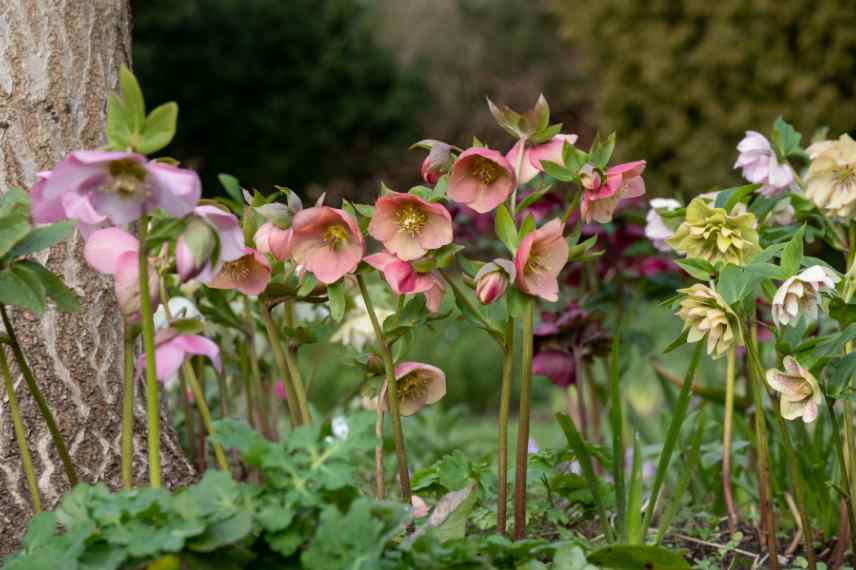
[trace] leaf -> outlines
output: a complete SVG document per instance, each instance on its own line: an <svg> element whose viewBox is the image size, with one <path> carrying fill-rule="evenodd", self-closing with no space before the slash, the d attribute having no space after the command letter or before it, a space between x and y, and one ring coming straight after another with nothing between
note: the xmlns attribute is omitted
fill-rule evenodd
<svg viewBox="0 0 856 570"><path fill-rule="evenodd" d="M599 132L596 136L590 152L590 159L592 164L596 167L602 170L606 168L612 156L615 145L616 135L613 131L605 140L601 139Z"/></svg>
<svg viewBox="0 0 856 570"><path fill-rule="evenodd" d="M327 291L329 302L329 306L332 318L337 322L341 322L346 312L347 300L343 279L327 286Z"/></svg>
<svg viewBox="0 0 856 570"><path fill-rule="evenodd" d="M234 515L226 519L209 526L203 534L193 540L189 545L190 549L201 552L210 552L222 547L236 542L244 538L253 530L253 519L251 513L245 510L241 510Z"/></svg>
<svg viewBox="0 0 856 570"><path fill-rule="evenodd" d="M663 354L667 354L686 344L689 332L689 330L685 330L663 350Z"/></svg>
<svg viewBox="0 0 856 570"><path fill-rule="evenodd" d="M168 145L172 140L175 134L176 130L178 111L178 105L174 102L168 102L157 107L145 118L145 122L141 134L140 140L137 146L137 151L143 154L151 154L160 150Z"/></svg>
<svg viewBox="0 0 856 570"><path fill-rule="evenodd" d="M536 225L533 215L530 212L526 217L521 225L519 232L519 239L522 240L532 231L535 229Z"/></svg>
<svg viewBox="0 0 856 570"><path fill-rule="evenodd" d="M747 273L737 266L732 264L727 264L720 272L717 284L717 292L720 294L727 304L732 305L741 300L746 293L749 283L749 279Z"/></svg>
<svg viewBox="0 0 856 570"><path fill-rule="evenodd" d="M759 184L749 184L736 187L729 188L719 191L716 196L714 207L724 209L730 213L734 206L745 197L750 195L762 186Z"/></svg>
<svg viewBox="0 0 856 570"><path fill-rule="evenodd" d="M239 181L235 176L224 173L218 174L218 179L223 188L236 203L242 206L245 202L241 189Z"/></svg>
<svg viewBox="0 0 856 570"><path fill-rule="evenodd" d="M804 253L804 241L805 225L802 225L787 244L782 252L780 260L780 266L787 277L794 275L799 271Z"/></svg>
<svg viewBox="0 0 856 570"><path fill-rule="evenodd" d="M831 398L839 398L846 395L852 391L851 383L853 377L856 372L856 352L852 352L844 357L828 365L825 370L828 380L825 386L827 392L826 395Z"/></svg>
<svg viewBox="0 0 856 570"><path fill-rule="evenodd" d="M302 281L298 289L297 294L300 297L305 297L312 293L318 284L319 283L316 277L311 273L306 273L303 277Z"/></svg>
<svg viewBox="0 0 856 570"><path fill-rule="evenodd" d="M610 569L621 570L690 570L691 568L682 554L661 547L638 545L612 545L600 549L588 555L588 562Z"/></svg>
<svg viewBox="0 0 856 570"><path fill-rule="evenodd" d="M32 311L37 314L42 314L45 308L45 289L37 275L25 266L21 264L15 264L0 271L0 304L15 306Z"/></svg>
<svg viewBox="0 0 856 570"><path fill-rule="evenodd" d="M75 226L75 222L69 221L64 221L33 229L20 240L14 246L6 255L11 259L24 256L46 249L63 240L74 231Z"/></svg>
<svg viewBox="0 0 856 570"><path fill-rule="evenodd" d="M838 297L830 298L829 310L829 314L833 319L837 321L842 329L847 327L856 322L856 304L851 303L847 303L842 299Z"/></svg>
<svg viewBox="0 0 856 570"><path fill-rule="evenodd" d="M477 496L475 492L475 484L471 484L462 490L450 492L441 498L429 517L427 527L435 529L433 534L443 542L454 539L463 539L466 535L466 525L467 519L475 504Z"/></svg>
<svg viewBox="0 0 856 570"><path fill-rule="evenodd" d="M547 185L545 187L530 193L519 203L518 208L519 211L522 211L534 204L542 197L553 189L553 185Z"/></svg>
<svg viewBox="0 0 856 570"><path fill-rule="evenodd" d="M573 182L576 178L576 172L570 170L561 165L551 161L541 161L541 165L545 173L553 178L562 182Z"/></svg>
<svg viewBox="0 0 856 570"><path fill-rule="evenodd" d="M588 563L584 552L579 546L573 545L567 545L557 550L553 561L552 570L598 570L598 568Z"/></svg>
<svg viewBox="0 0 856 570"><path fill-rule="evenodd" d="M139 84L133 73L124 65L122 65L119 74L119 84L122 99L130 132L137 133L141 131L145 120L145 104L143 94Z"/></svg>
<svg viewBox="0 0 856 570"><path fill-rule="evenodd" d="M28 196L18 189L10 189L0 197L0 257L4 256L21 240L29 233L31 227L29 221L29 201Z"/></svg>
<svg viewBox="0 0 856 570"><path fill-rule="evenodd" d="M62 312L72 313L80 311L80 300L76 293L66 286L58 276L40 264L32 260L25 260L17 263L17 265L25 266L36 275L45 291L46 295L54 302L58 310Z"/></svg>
<svg viewBox="0 0 856 570"><path fill-rule="evenodd" d="M495 229L496 233L499 238L505 245L508 250L513 254L516 250L518 243L518 234L516 226L505 204L501 204L496 210Z"/></svg>
<svg viewBox="0 0 856 570"><path fill-rule="evenodd" d="M705 260L693 258L688 258L686 259L677 259L674 261L690 275L695 278L704 281L708 281L715 272L714 266Z"/></svg>
<svg viewBox="0 0 856 570"><path fill-rule="evenodd" d="M772 135L772 141L781 158L785 158L798 152L800 148L800 142L802 135L794 129L794 127L788 123L780 116L774 121L774 129Z"/></svg>

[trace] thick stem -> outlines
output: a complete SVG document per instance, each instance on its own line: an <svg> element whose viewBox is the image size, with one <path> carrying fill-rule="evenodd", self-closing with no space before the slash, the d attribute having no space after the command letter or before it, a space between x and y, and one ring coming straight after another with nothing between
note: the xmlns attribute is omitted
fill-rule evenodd
<svg viewBox="0 0 856 570"><path fill-rule="evenodd" d="M412 496L404 438L399 407L399 399L397 383L395 372L395 367L389 347L384 337L382 328L375 313L373 303L369 294L362 275L357 274L357 279L364 302L374 330L378 346L384 363L386 382L388 388L387 397L392 424L399 470L399 480L401 488L402 501L409 506L412 502Z"/></svg>
<svg viewBox="0 0 856 570"><path fill-rule="evenodd" d="M239 364L243 381L244 393L245 393L246 413L247 421L251 428L257 429L257 424L254 411L254 397L252 385L249 351L246 343L238 346ZM293 427L296 423L290 413L290 418ZM252 342L251 338L248 342Z"/></svg>
<svg viewBox="0 0 856 570"><path fill-rule="evenodd" d="M523 311L521 361L521 373L520 402L517 439L514 496L514 509L515 521L514 538L518 540L524 538L526 530L526 491L528 458L529 425L530 415L532 380L533 341L534 317L534 306L532 299L528 299Z"/></svg>
<svg viewBox="0 0 856 570"><path fill-rule="evenodd" d="M123 486L126 490L133 488L133 475L132 471L133 451L133 439L134 417L135 381L134 345L135 335L126 332L124 344L124 368L123 391L122 424L122 438L121 442L122 452L122 464L121 469Z"/></svg>
<svg viewBox="0 0 856 570"><path fill-rule="evenodd" d="M291 381L292 379L288 371L288 367L277 329L266 303L262 300L259 304L259 311L266 328L274 357L279 371L283 378L284 385L286 392L286 402L288 406L290 419L293 426L301 425L305 422L301 411L299 407L299 402L293 385Z"/></svg>
<svg viewBox="0 0 856 570"><path fill-rule="evenodd" d="M64 440L48 404L37 384L24 354L19 343L4 305L0 304L0 313L8 338L8 343L11 348L20 372L47 426L53 442L62 461L65 473L71 487L77 486L78 477Z"/></svg>
<svg viewBox="0 0 856 570"><path fill-rule="evenodd" d="M576 394L577 414L580 424L580 431L585 440L589 440L589 429L588 412L586 406L584 393L585 393L584 385L585 383L584 372L582 364L582 358L579 350L574 350L575 367L576 377L575 388Z"/></svg>
<svg viewBox="0 0 856 570"><path fill-rule="evenodd" d="M186 361L182 364L182 372L190 386L200 414L204 428L210 437L214 434L213 424L210 412L205 395L195 372L190 362ZM212 445L216 460L220 469L228 473L230 472L230 467L226 459L225 454L221 445L217 443L213 443Z"/></svg>
<svg viewBox="0 0 856 570"><path fill-rule="evenodd" d="M287 344L285 350L285 357L288 368L289 375L296 393L300 410L303 417L303 421L307 424L311 422L311 413L308 404L307 392L302 379L302 375L299 368L295 354L291 347ZM286 301L284 305L285 319L286 326L293 329L294 323L294 319L291 301Z"/></svg>
<svg viewBox="0 0 856 570"><path fill-rule="evenodd" d="M14 429L30 494L32 499L34 512L39 513L42 509L40 494L30 453L26 438L25 431L19 406L15 395L12 375L7 360L5 347L0 346L0 370L3 376L6 389L8 395L10 412L13 420Z"/></svg>
<svg viewBox="0 0 856 570"><path fill-rule="evenodd" d="M498 442L499 450L498 465L497 532L505 535L507 528L508 461L508 428L512 383L514 356L514 320L510 315L506 321L505 342L502 366Z"/></svg>
<svg viewBox="0 0 856 570"><path fill-rule="evenodd" d="M726 382L725 409L723 432L723 448L721 477L723 489L723 495L727 513L729 532L733 535L737 530L738 515L734 501L732 485L732 443L734 400L736 357L736 347L732 347L728 352L727 357Z"/></svg>
<svg viewBox="0 0 856 570"><path fill-rule="evenodd" d="M263 434L270 439L274 439L274 435L265 403L266 399L263 390L261 377L255 345L255 327L252 314L251 301L248 297L245 300L245 312L247 323L247 335L248 339L247 346L250 369L251 374L250 378L251 388L254 396L252 399L255 404L255 414L259 418L260 428ZM268 311L263 299L259 303L261 313L264 304L264 311Z"/></svg>

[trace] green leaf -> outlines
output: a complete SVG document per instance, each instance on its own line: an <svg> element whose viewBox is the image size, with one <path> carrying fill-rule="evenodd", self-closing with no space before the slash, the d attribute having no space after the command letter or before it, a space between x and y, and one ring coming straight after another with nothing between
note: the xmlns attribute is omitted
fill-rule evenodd
<svg viewBox="0 0 856 570"><path fill-rule="evenodd" d="M629 486L627 508L626 541L629 544L642 544L643 540L642 505L642 477L641 470L642 466L641 455L641 450L639 442L638 434L634 434L633 441L633 453Z"/></svg>
<svg viewBox="0 0 856 570"><path fill-rule="evenodd" d="M530 212L526 217L521 225L519 232L519 239L522 240L532 231L536 228L536 223L533 215Z"/></svg>
<svg viewBox="0 0 856 570"><path fill-rule="evenodd" d="M145 120L145 104L143 94L135 76L127 67L123 65L120 70L119 77L119 83L122 101L126 112L126 117L130 132L137 133L141 131Z"/></svg>
<svg viewBox="0 0 856 570"><path fill-rule="evenodd" d="M804 252L804 241L805 225L802 225L787 244L782 252L780 260L780 265L787 278L799 272Z"/></svg>
<svg viewBox="0 0 856 570"><path fill-rule="evenodd" d="M45 289L37 275L21 263L17 263L0 271L0 304L15 306L32 311L37 314L43 313L45 306Z"/></svg>
<svg viewBox="0 0 856 570"><path fill-rule="evenodd" d="M311 273L304 274L303 279L298 289L297 294L300 297L305 297L309 295L315 289L319 282L315 276Z"/></svg>
<svg viewBox="0 0 856 570"><path fill-rule="evenodd" d="M169 102L155 108L146 118L141 134L140 140L137 146L137 151L143 154L151 154L156 152L167 146L172 140L175 134L176 130L178 111L178 105L174 102Z"/></svg>
<svg viewBox="0 0 856 570"><path fill-rule="evenodd" d="M563 161L566 168L576 175L582 168L586 164L590 162L589 155L576 147L567 141L564 142L563 149Z"/></svg>
<svg viewBox="0 0 856 570"><path fill-rule="evenodd" d="M243 510L230 517L207 527L204 533L192 541L189 545L190 549L201 552L209 552L230 544L237 542L247 536L253 529L253 519L251 513L245 510Z"/></svg>
<svg viewBox="0 0 856 570"><path fill-rule="evenodd" d="M720 201L720 197L724 198L725 200L722 206L716 206L724 208L729 214L735 206L745 198L751 195L762 186L759 184L749 184L724 190L717 195L717 205Z"/></svg>
<svg viewBox="0 0 856 570"><path fill-rule="evenodd" d="M588 562L605 568L619 570L690 570L691 568L682 554L661 547L638 545L612 545L600 549L588 555Z"/></svg>
<svg viewBox="0 0 856 570"><path fill-rule="evenodd" d="M825 370L828 380L825 386L827 391L826 396L832 398L840 398L849 394L852 390L851 385L854 374L856 374L856 352L851 352L850 354L828 365Z"/></svg>
<svg viewBox="0 0 856 570"><path fill-rule="evenodd" d="M327 286L327 291L329 302L329 306L332 318L337 322L341 322L346 312L347 300L344 283L340 280Z"/></svg>
<svg viewBox="0 0 856 570"><path fill-rule="evenodd" d="M558 549L553 560L552 570L599 570L598 568L588 563L584 551L578 545L567 545Z"/></svg>
<svg viewBox="0 0 856 570"><path fill-rule="evenodd" d="M800 149L801 134L795 130L793 126L787 123L780 115L774 123L774 130L771 138L774 146L778 152L780 158L785 158L790 155L797 154Z"/></svg>
<svg viewBox="0 0 856 570"><path fill-rule="evenodd" d="M712 264L711 264L705 260L693 258L688 258L686 259L677 259L674 261L690 275L695 278L704 281L708 281L715 273L715 269Z"/></svg>
<svg viewBox="0 0 856 570"><path fill-rule="evenodd" d="M835 297L830 299L829 310L829 315L840 324L841 330L856 322L856 304L850 303L846 303L842 298Z"/></svg>
<svg viewBox="0 0 856 570"><path fill-rule="evenodd" d="M218 176L218 180L224 189L237 204L242 205L245 203L239 181L235 176L221 172Z"/></svg>
<svg viewBox="0 0 856 570"><path fill-rule="evenodd" d="M689 332L689 330L685 330L663 350L663 354L667 354L687 344L687 340Z"/></svg>
<svg viewBox="0 0 856 570"><path fill-rule="evenodd" d="M732 264L727 264L720 273L717 284L717 291L723 298L727 304L732 305L741 300L747 293L750 281L749 275L739 267Z"/></svg>
<svg viewBox="0 0 856 570"><path fill-rule="evenodd" d="M509 287L506 294L509 315L515 318L518 318L522 316L528 305L528 303L532 302L532 297L521 291L516 287Z"/></svg>
<svg viewBox="0 0 856 570"><path fill-rule="evenodd" d="M29 221L29 200L27 195L18 189L10 189L0 197L0 257L4 256L21 240L29 233L31 227Z"/></svg>
<svg viewBox="0 0 856 570"><path fill-rule="evenodd" d="M545 173L553 178L562 182L573 182L576 178L576 172L566 168L563 166L551 161L541 161L541 165Z"/></svg>
<svg viewBox="0 0 856 570"><path fill-rule="evenodd" d="M72 221L64 221L33 229L14 245L7 255L11 259L28 255L48 248L63 240L73 232L76 224Z"/></svg>
<svg viewBox="0 0 856 570"><path fill-rule="evenodd" d="M442 497L432 512L427 524L434 529L434 535L442 541L465 538L466 534L466 523L470 513L475 505L477 497L475 490L475 483L461 490L450 492Z"/></svg>
<svg viewBox="0 0 856 570"><path fill-rule="evenodd" d="M547 185L545 187L530 193L519 203L518 208L519 211L522 211L529 207L535 203L542 197L553 189L553 185Z"/></svg>
<svg viewBox="0 0 856 570"><path fill-rule="evenodd" d="M591 163L596 167L602 170L606 168L612 156L615 145L616 135L613 131L605 140L601 139L600 134L598 133L592 146L590 154Z"/></svg>
<svg viewBox="0 0 856 570"><path fill-rule="evenodd" d="M17 263L17 265L24 266L37 276L46 294L55 304L58 310L62 312L71 313L77 312L81 309L79 297L71 289L66 286L58 276L40 264L32 260L25 260Z"/></svg>
<svg viewBox="0 0 856 570"><path fill-rule="evenodd" d="M513 255L516 250L518 243L518 234L516 226L505 204L501 204L496 211L495 227L496 233L499 238L505 245Z"/></svg>
<svg viewBox="0 0 856 570"><path fill-rule="evenodd" d="M107 119L106 134L112 150L128 150L134 146L136 135L131 129L131 121L129 117L127 108L121 98L115 93L108 94L107 109Z"/></svg>

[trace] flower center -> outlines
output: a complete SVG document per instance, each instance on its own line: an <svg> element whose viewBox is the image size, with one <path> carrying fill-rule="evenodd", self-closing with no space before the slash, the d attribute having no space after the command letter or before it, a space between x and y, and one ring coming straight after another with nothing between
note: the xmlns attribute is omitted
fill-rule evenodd
<svg viewBox="0 0 856 570"><path fill-rule="evenodd" d="M401 230L408 234L411 238L415 238L421 231L427 220L426 214L419 208L413 205L409 204L397 210L396 215L398 225Z"/></svg>
<svg viewBox="0 0 856 570"><path fill-rule="evenodd" d="M531 252L525 266L525 272L528 274L541 272L546 269L542 261L541 256L534 252Z"/></svg>
<svg viewBox="0 0 856 570"><path fill-rule="evenodd" d="M253 261L253 255L247 255L233 261L225 262L223 269L233 280L239 282L247 280L249 277L251 272Z"/></svg>
<svg viewBox="0 0 856 570"><path fill-rule="evenodd" d="M323 239L329 248L335 249L340 245L348 242L349 236L348 228L340 224L332 224L326 228Z"/></svg>
<svg viewBox="0 0 856 570"><path fill-rule="evenodd" d="M121 198L126 199L130 198L145 199L150 192L146 181L147 173L143 165L139 162L128 159L122 159L110 162L108 168L110 176L109 181L100 189L105 192L118 194Z"/></svg>
<svg viewBox="0 0 856 570"><path fill-rule="evenodd" d="M856 185L856 165L848 165L838 170L836 174L837 182L840 186L847 186Z"/></svg>
<svg viewBox="0 0 856 570"><path fill-rule="evenodd" d="M501 167L494 162L482 156L477 156L473 158L472 165L472 175L480 180L484 185L489 185L496 181L500 176L502 172Z"/></svg>
<svg viewBox="0 0 856 570"><path fill-rule="evenodd" d="M429 378L417 372L413 372L398 380L398 396L400 401L409 400L414 400L423 399L427 394L427 389L429 382Z"/></svg>

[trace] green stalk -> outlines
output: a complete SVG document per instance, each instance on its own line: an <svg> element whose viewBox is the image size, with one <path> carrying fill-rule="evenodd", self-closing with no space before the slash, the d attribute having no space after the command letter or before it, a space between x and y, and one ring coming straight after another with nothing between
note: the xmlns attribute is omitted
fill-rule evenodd
<svg viewBox="0 0 856 570"><path fill-rule="evenodd" d="M399 398L395 371L395 367L389 347L385 339L381 325L376 316L373 303L369 294L362 275L357 274L357 279L364 302L374 330L378 346L384 365L387 388L387 396L392 424L399 470L399 477L401 489L402 501L409 506L412 501L412 494L403 432L399 407ZM381 405L380 399L377 405Z"/></svg>
<svg viewBox="0 0 856 570"><path fill-rule="evenodd" d="M732 452L735 379L736 359L736 347L732 347L727 353L726 388L723 433L723 447L721 479L723 488L723 495L727 513L729 532L733 535L737 530L738 516L733 496L732 479L732 467L731 458Z"/></svg>
<svg viewBox="0 0 856 570"><path fill-rule="evenodd" d="M248 340L247 344L248 356L251 374L250 381L254 395L253 399L259 419L261 432L270 439L274 439L274 435L265 404L266 399L264 395L255 344L255 327L252 314L250 298L245 297L245 310L247 322L247 334ZM264 300L259 300L260 312L263 305L266 312L267 310ZM285 379L287 382L287 375Z"/></svg>
<svg viewBox="0 0 856 570"><path fill-rule="evenodd" d="M633 441L633 456L631 470L631 475L629 488L626 531L626 544L637 545L642 544L643 540L643 531L641 509L642 486L641 467L641 452L639 441L638 434L634 434ZM649 504L652 505L656 502L656 496L652 494Z"/></svg>
<svg viewBox="0 0 856 570"><path fill-rule="evenodd" d="M38 386L19 343L4 305L0 303L0 312L8 337L7 342L12 349L18 368L24 379L28 389L33 397L45 422L63 465L65 473L71 487L77 486L78 477L66 445L54 417L46 400Z"/></svg>
<svg viewBox="0 0 856 570"><path fill-rule="evenodd" d="M848 520L851 539L851 550L856 553L856 509L853 508L849 495L851 488L851 480L845 456L844 447L842 443L841 431L835 411L834 402L828 398L824 398L826 402L830 417L833 429L833 441L835 445L838 460L844 485L843 486L847 493L844 499Z"/></svg>
<svg viewBox="0 0 856 570"><path fill-rule="evenodd" d="M521 362L521 380L516 455L516 463L514 493L514 509L515 521L514 538L518 540L525 537L526 529L526 493L528 458L528 450L532 381L533 341L534 319L534 303L532 298L528 298L523 310Z"/></svg>
<svg viewBox="0 0 856 570"><path fill-rule="evenodd" d="M257 429L254 409L254 397L251 376L251 367L249 361L249 352L247 347L247 343L238 346L238 351L240 360L239 364L243 381L245 396L247 422L253 429ZM290 418L293 427L295 424L295 419L290 413ZM248 342L252 342L251 338ZM285 381L287 386L287 378Z"/></svg>
<svg viewBox="0 0 856 570"><path fill-rule="evenodd" d="M613 471L613 478L615 489L616 517L616 527L620 537L625 535L626 496L625 491L625 467L623 431L624 425L623 414L621 404L620 381L620 358L621 336L624 328L619 324L619 329L614 337L609 362L610 411L609 415L612 433Z"/></svg>
<svg viewBox="0 0 856 570"><path fill-rule="evenodd" d="M266 328L272 351L280 373L282 375L286 392L286 402L288 406L290 418L293 426L298 426L303 424L307 421L299 405L299 400L296 394L295 388L292 382L292 377L289 373L287 361L282 346L276 326L273 320L266 302L263 299L259 304L259 311Z"/></svg>
<svg viewBox="0 0 856 570"><path fill-rule="evenodd" d="M187 451L189 456L196 458L197 466L200 470L204 467L204 449L201 461L197 449L197 445L194 415L188 392L189 388L185 376L179 373L180 391L181 392L179 396L185 418L187 443Z"/></svg>
<svg viewBox="0 0 856 570"><path fill-rule="evenodd" d="M213 423L205 395L195 372L189 361L185 361L182 365L182 372L190 386L199 410L203 425L209 437L214 435ZM219 468L227 473L230 473L230 467L224 453L222 446L218 443L212 443L213 449Z"/></svg>
<svg viewBox="0 0 856 570"><path fill-rule="evenodd" d="M285 351L285 356L289 374L297 395L300 408L305 423L311 423L311 413L308 404L307 393L302 378L295 354L287 343ZM293 328L294 324L293 308L290 300L286 302L284 304L285 320L286 327Z"/></svg>
<svg viewBox="0 0 856 570"><path fill-rule="evenodd" d="M121 468L123 487L129 490L133 488L133 476L132 472L133 450L134 404L135 388L134 335L126 331L124 346L124 371L123 394L122 423L122 460Z"/></svg>
<svg viewBox="0 0 856 570"><path fill-rule="evenodd" d="M42 509L40 494L30 453L26 438L25 431L20 410L14 390L14 385L6 354L5 347L0 347L0 370L3 374L5 385L9 400L9 405L17 441L28 486L32 500L34 512L39 513Z"/></svg>
<svg viewBox="0 0 856 570"><path fill-rule="evenodd" d="M505 534L507 527L508 462L508 429L514 358L514 320L510 315L506 323L505 340L502 366L498 442L499 450L498 464L497 533Z"/></svg>

